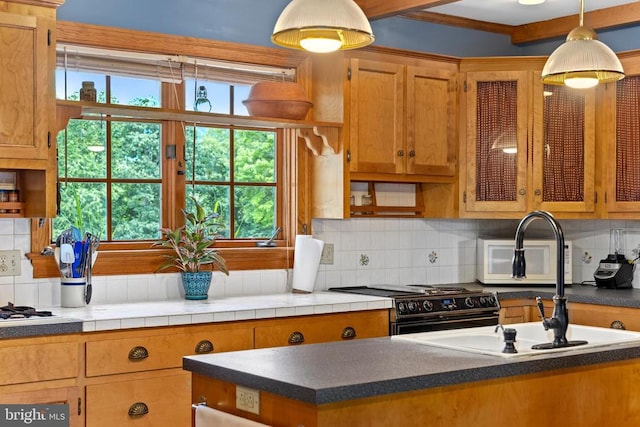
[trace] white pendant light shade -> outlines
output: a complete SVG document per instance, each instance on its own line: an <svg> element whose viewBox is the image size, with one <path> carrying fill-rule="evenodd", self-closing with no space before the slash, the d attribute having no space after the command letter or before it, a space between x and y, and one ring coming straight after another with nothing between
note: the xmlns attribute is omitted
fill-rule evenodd
<svg viewBox="0 0 640 427"><path fill-rule="evenodd" d="M345 50L363 47L372 43L374 39L371 27L364 13L353 0L292 0L282 12L275 25L272 37L273 43L283 47L308 50L314 52L329 52L341 49Z"/></svg>
<svg viewBox="0 0 640 427"><path fill-rule="evenodd" d="M598 40L596 33L592 30L583 26L583 4L581 0L580 26L572 30L568 35L565 43L558 47L548 58L542 71L542 82L547 84L564 85L575 88L587 88L595 86L599 83L607 83L619 80L625 77L622 65L615 53L607 46Z"/></svg>

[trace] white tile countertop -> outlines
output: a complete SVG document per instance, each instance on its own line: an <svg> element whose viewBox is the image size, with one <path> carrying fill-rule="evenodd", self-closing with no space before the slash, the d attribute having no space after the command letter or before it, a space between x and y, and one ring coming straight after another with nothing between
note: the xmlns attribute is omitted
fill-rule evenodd
<svg viewBox="0 0 640 427"><path fill-rule="evenodd" d="M379 297L328 292L316 292L308 294L298 294L288 293L264 295L217 298L199 301L178 300L132 303L96 305L91 304L80 308L71 308L51 307L45 309L53 311L54 318L73 319L82 322L82 332L114 330L132 328L182 325L203 323L273 318L392 308L392 299Z"/></svg>

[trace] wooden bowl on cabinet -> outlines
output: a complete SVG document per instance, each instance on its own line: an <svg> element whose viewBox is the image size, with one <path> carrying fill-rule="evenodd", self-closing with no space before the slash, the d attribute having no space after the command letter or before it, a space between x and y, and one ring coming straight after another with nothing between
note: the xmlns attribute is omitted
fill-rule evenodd
<svg viewBox="0 0 640 427"><path fill-rule="evenodd" d="M298 120L303 119L306 115L313 104L308 99L302 87L296 83L288 82L260 82L253 85L250 91L248 99L242 101L246 107L250 115L254 116Z"/></svg>

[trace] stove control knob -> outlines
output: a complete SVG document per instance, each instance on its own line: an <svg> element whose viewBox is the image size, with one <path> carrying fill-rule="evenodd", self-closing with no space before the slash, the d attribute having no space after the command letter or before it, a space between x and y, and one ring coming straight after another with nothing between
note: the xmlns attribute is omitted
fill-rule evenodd
<svg viewBox="0 0 640 427"><path fill-rule="evenodd" d="M425 311L429 312L433 310L433 304L431 301L427 300L425 300L422 305Z"/></svg>
<svg viewBox="0 0 640 427"><path fill-rule="evenodd" d="M416 302L414 301L409 301L407 304L408 308L410 312L417 312L418 310L418 306Z"/></svg>
<svg viewBox="0 0 640 427"><path fill-rule="evenodd" d="M397 309L399 313L403 314L407 312L407 307L406 303L402 302L399 302L397 305Z"/></svg>
<svg viewBox="0 0 640 427"><path fill-rule="evenodd" d="M466 297L464 301L466 307L471 308L472 308L475 306L475 302L474 301L471 297Z"/></svg>
<svg viewBox="0 0 640 427"><path fill-rule="evenodd" d="M481 297L480 300L481 305L482 305L485 307L492 307L496 305L495 298L492 296L488 297Z"/></svg>

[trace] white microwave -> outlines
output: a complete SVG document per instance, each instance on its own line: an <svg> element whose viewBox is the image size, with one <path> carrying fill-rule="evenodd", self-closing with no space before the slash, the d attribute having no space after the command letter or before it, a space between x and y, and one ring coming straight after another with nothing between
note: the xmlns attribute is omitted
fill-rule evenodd
<svg viewBox="0 0 640 427"><path fill-rule="evenodd" d="M515 240L503 239L477 239L477 280L484 284L533 285L556 284L557 273L556 240L546 240L524 239L524 245L526 264L526 279L516 279L512 277L512 261L515 244ZM572 284L572 241L565 241L564 274L566 284Z"/></svg>

